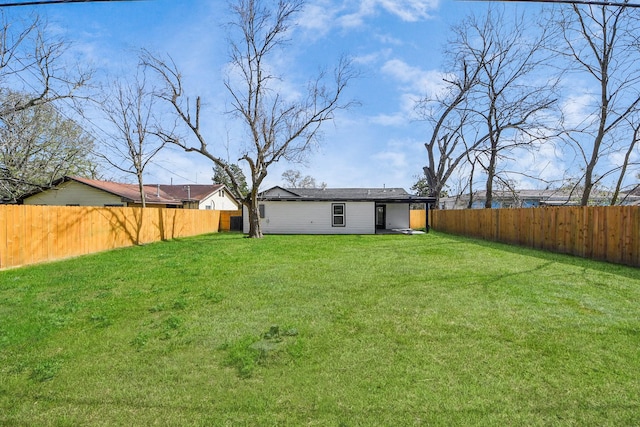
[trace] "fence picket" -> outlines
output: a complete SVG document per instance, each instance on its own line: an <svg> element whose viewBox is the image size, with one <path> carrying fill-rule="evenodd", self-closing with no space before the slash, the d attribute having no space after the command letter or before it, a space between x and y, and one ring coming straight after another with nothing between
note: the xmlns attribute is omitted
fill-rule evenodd
<svg viewBox="0 0 640 427"><path fill-rule="evenodd" d="M435 210L430 212L430 223L434 230L491 240L600 260L640 267L640 206L613 206L611 207L556 207L508 209Z"/></svg>
<svg viewBox="0 0 640 427"><path fill-rule="evenodd" d="M60 259L137 244L148 243L160 240L217 232L220 220L220 211L179 209L75 207L55 206L0 205L0 269Z"/></svg>

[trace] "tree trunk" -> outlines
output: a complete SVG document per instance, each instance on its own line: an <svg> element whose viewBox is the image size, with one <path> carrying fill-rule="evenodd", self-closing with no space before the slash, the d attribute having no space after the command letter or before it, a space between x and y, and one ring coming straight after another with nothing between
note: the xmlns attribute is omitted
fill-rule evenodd
<svg viewBox="0 0 640 427"><path fill-rule="evenodd" d="M256 187L254 186L250 194L250 198L246 204L249 217L249 231L248 238L262 238L263 236L261 229L259 208L259 204L258 204Z"/></svg>
<svg viewBox="0 0 640 427"><path fill-rule="evenodd" d="M139 189L141 198L141 202L142 208L146 208L146 200L142 175L139 170L139 172L137 175Z"/></svg>
<svg viewBox="0 0 640 427"><path fill-rule="evenodd" d="M493 183L495 175L496 166L497 158L497 150L492 148L489 166L487 169L486 195L485 204L484 208L491 209L493 206Z"/></svg>
<svg viewBox="0 0 640 427"><path fill-rule="evenodd" d="M588 206L591 195L594 185L594 181L593 177L595 168L598 162L600 154L602 142L606 131L604 130L607 118L607 112L608 104L603 96L603 106L601 109L600 123L598 133L595 139L591 157L585 168L584 187L581 199L581 206Z"/></svg>
<svg viewBox="0 0 640 427"><path fill-rule="evenodd" d="M612 206L616 205L624 180L630 160L632 154L638 141L638 135L640 131L640 127L635 127L632 141L625 154L625 156L617 182L610 203L611 207Z"/></svg>

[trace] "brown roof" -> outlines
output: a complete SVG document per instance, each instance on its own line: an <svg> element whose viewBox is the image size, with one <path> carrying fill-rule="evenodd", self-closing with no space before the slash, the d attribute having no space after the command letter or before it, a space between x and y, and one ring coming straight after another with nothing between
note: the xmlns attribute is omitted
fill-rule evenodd
<svg viewBox="0 0 640 427"><path fill-rule="evenodd" d="M166 185L154 184L144 186L146 203L152 204L180 205L185 201L199 201L214 192L225 186L220 184L212 185ZM127 201L135 203L141 203L139 188L137 184L128 184L97 180L78 177L65 177L65 181L72 180L115 195L119 196Z"/></svg>
<svg viewBox="0 0 640 427"><path fill-rule="evenodd" d="M173 198L186 201L187 200L202 200L214 192L221 189L225 186L221 184L209 185L163 185L159 185L160 190ZM157 188L157 185L153 185L152 188Z"/></svg>

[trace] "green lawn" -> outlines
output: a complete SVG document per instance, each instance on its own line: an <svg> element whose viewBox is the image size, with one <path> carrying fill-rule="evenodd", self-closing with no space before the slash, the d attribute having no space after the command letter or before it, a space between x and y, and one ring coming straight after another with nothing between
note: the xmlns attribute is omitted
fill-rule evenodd
<svg viewBox="0 0 640 427"><path fill-rule="evenodd" d="M210 235L125 249L51 264L0 272L0 426L121 426L142 425L179 426L248 425L252 426L555 425L640 425L640 270L433 233L409 236L268 236L261 240L244 239L240 234Z"/></svg>

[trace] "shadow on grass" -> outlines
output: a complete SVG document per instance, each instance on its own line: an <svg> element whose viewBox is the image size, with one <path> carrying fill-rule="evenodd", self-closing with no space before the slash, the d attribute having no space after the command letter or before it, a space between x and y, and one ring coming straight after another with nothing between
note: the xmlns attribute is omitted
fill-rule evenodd
<svg viewBox="0 0 640 427"><path fill-rule="evenodd" d="M482 247L525 256L533 257L553 263L559 263L585 269L595 270L601 272L625 277L631 279L640 280L640 269L628 266L601 261L591 260L568 254L557 253L536 249L511 245L503 243L439 232L435 232L437 235L445 237L459 244L465 243L472 244Z"/></svg>

